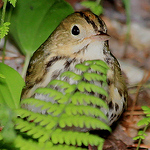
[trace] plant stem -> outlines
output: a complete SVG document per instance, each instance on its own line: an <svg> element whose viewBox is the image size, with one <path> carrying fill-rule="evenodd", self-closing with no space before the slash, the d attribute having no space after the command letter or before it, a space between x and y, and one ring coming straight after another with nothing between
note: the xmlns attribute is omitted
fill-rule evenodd
<svg viewBox="0 0 150 150"><path fill-rule="evenodd" d="M3 26L5 18L6 7L7 5L7 0L4 0L3 8L2 12L1 21L1 28ZM5 54L6 42L4 42L4 46L2 56L2 63L4 63Z"/></svg>
<svg viewBox="0 0 150 150"><path fill-rule="evenodd" d="M139 150L142 139L140 138L138 142L138 146L137 146L136 150ZM145 134L145 132L147 129L149 125L150 124L146 125L143 131Z"/></svg>
<svg viewBox="0 0 150 150"><path fill-rule="evenodd" d="M28 52L25 58L25 61L24 66L22 72L22 78L25 78L26 73L29 63L31 56L30 52L29 54Z"/></svg>
<svg viewBox="0 0 150 150"><path fill-rule="evenodd" d="M1 22L1 26L3 26L4 22L6 9L7 1L8 0L4 0L4 3L2 13Z"/></svg>
<svg viewBox="0 0 150 150"><path fill-rule="evenodd" d="M3 48L2 59L2 63L4 63L5 59L5 55L6 45L8 37L9 36L5 36L4 44ZM11 5L11 8L10 8L7 21L10 22L10 20L12 12L13 7ZM4 21L4 20L3 19L3 21Z"/></svg>
<svg viewBox="0 0 150 150"><path fill-rule="evenodd" d="M130 0L123 0L124 2L126 13L126 18L127 30L125 42L124 55L125 56L127 48L129 41L130 31L131 25L131 21L130 12L131 14L130 9Z"/></svg>

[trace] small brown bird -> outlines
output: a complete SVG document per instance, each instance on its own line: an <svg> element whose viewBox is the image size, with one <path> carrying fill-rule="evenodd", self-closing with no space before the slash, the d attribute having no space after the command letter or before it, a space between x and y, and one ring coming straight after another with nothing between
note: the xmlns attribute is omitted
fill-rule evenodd
<svg viewBox="0 0 150 150"><path fill-rule="evenodd" d="M116 59L111 53L109 49L108 41L110 37L107 33L107 28L103 20L96 15L88 11L82 11L80 12L76 12L70 15L61 22L60 24L50 36L40 47L33 55L30 62L27 72L26 79L26 86L23 90L22 95L22 99L32 97L38 98L47 101L51 101L51 100L43 97L43 98L39 95L34 95L34 91L38 88L47 86L51 80L55 79L59 79L60 74L65 71L71 71L78 72L75 69L75 65L82 62L86 60L101 60L105 62L110 68L107 74L107 90L109 97L100 97L109 105L109 110L102 110L107 116L109 120L109 125L116 121L122 113L126 105L127 95L127 91L125 83L121 73L120 65ZM35 108L25 105L25 108L36 112L37 110Z"/></svg>

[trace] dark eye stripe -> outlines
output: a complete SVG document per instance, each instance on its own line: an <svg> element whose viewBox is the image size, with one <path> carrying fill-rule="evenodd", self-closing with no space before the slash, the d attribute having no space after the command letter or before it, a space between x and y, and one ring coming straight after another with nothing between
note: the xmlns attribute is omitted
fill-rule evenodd
<svg viewBox="0 0 150 150"><path fill-rule="evenodd" d="M98 31L98 27L96 25L93 20L91 20L87 15L86 16L84 12L76 12L79 13L87 22L87 23L92 25L95 31Z"/></svg>

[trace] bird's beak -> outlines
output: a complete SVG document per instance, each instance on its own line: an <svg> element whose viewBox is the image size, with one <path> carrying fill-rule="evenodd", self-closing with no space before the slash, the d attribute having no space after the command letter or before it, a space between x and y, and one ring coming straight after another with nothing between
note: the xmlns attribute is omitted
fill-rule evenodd
<svg viewBox="0 0 150 150"><path fill-rule="evenodd" d="M91 36L90 39L94 40L105 41L109 40L111 37L106 33L102 32L98 32L97 34Z"/></svg>
<svg viewBox="0 0 150 150"><path fill-rule="evenodd" d="M101 41L105 41L110 39L111 38L110 35L106 34L108 33L101 32L95 35L96 39L97 38Z"/></svg>

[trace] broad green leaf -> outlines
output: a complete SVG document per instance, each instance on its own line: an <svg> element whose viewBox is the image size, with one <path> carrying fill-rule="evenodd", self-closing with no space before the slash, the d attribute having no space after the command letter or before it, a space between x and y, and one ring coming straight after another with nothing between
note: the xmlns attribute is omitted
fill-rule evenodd
<svg viewBox="0 0 150 150"><path fill-rule="evenodd" d="M63 0L21 0L17 1L15 9L13 11L11 19L10 33L16 42L23 53L24 54L32 54L49 36L53 31L65 17L72 13L73 13L73 9L68 3Z"/></svg>
<svg viewBox="0 0 150 150"><path fill-rule="evenodd" d="M2 74L0 74L0 78L6 79L4 78L6 77Z"/></svg>
<svg viewBox="0 0 150 150"><path fill-rule="evenodd" d="M17 108L19 107L20 99L21 92L24 85L25 84L22 78L19 73L12 68L6 65L7 64L0 63L0 74L4 74L2 75L6 77L4 78L0 78L0 104L5 104L9 106L10 108L15 109L13 108Z"/></svg>

